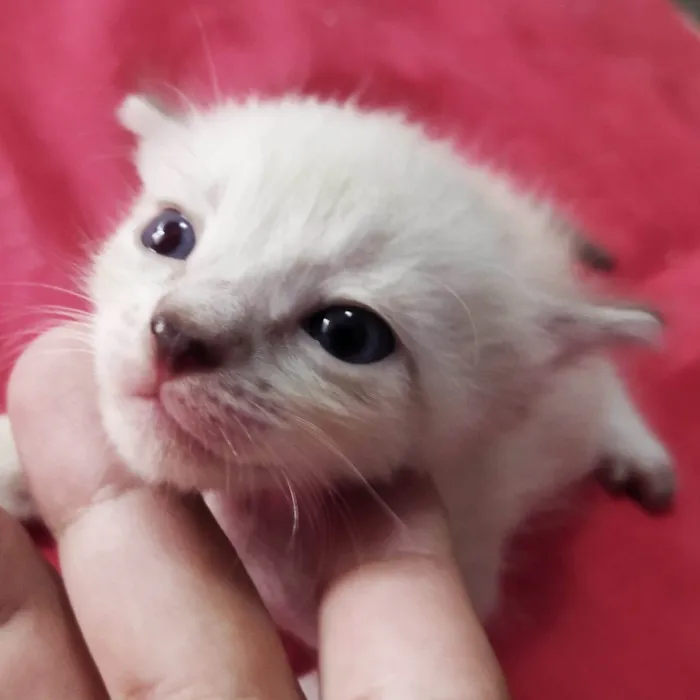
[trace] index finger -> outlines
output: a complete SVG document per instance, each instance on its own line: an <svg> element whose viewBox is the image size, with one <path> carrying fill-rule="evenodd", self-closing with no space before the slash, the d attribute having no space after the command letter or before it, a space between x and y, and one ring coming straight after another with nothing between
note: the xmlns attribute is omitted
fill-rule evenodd
<svg viewBox="0 0 700 700"><path fill-rule="evenodd" d="M14 435L36 499L57 539L62 573L77 620L111 697L136 698L298 698L298 690L276 631L234 553L202 503L195 499L182 499L166 491L147 488L124 477L124 470L111 452L97 416L92 372L82 351L64 352L77 344L69 329L58 329L34 342L18 363L11 379L9 401Z"/></svg>

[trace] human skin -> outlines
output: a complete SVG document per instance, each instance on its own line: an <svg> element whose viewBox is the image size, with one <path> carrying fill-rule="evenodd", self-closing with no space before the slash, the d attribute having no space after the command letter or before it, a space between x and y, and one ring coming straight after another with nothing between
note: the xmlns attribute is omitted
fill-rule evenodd
<svg viewBox="0 0 700 700"><path fill-rule="evenodd" d="M199 498L146 486L133 478L111 451L99 418L89 357L68 330L58 328L35 341L17 363L7 397L16 443L42 516L57 539L63 582L45 564L20 525L0 513L0 553L3 563L0 596L0 698L75 700L106 698L165 700L208 700L212 698L298 699L300 693L274 626L233 551ZM498 699L507 697L503 678L467 597L454 564L442 511L427 485L409 478L381 493L402 524L399 537L387 519L378 516L375 502L356 496L352 511L362 516L331 529L334 553L320 607L320 667L324 698L331 700L394 698Z"/></svg>

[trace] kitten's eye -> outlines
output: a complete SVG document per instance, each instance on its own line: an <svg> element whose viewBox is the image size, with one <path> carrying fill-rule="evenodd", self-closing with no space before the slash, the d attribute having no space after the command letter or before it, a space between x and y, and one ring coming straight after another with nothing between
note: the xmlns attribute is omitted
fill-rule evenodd
<svg viewBox="0 0 700 700"><path fill-rule="evenodd" d="M194 248L196 241L194 229L191 223L177 209L169 208L164 210L146 226L141 235L141 242L147 248L162 256L183 260L187 258Z"/></svg>
<svg viewBox="0 0 700 700"><path fill-rule="evenodd" d="M374 313L364 308L351 306L345 307L336 306L319 311L308 318L304 324L305 331L336 359L351 364L368 364L381 361L393 353L396 347L396 342L393 332L384 320Z"/></svg>

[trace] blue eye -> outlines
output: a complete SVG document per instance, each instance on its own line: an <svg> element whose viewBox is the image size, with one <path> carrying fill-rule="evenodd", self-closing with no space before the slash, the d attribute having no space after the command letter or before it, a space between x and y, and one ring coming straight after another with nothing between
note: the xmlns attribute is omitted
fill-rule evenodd
<svg viewBox="0 0 700 700"><path fill-rule="evenodd" d="M393 353L396 348L395 336L386 322L373 312L365 308L353 306L334 306L316 312L305 321L303 328L327 352L340 361L351 364L371 364L381 361Z"/></svg>
<svg viewBox="0 0 700 700"><path fill-rule="evenodd" d="M166 208L146 226L141 235L141 242L147 248L162 256L182 260L186 259L195 247L196 239L194 228L182 213L172 208Z"/></svg>

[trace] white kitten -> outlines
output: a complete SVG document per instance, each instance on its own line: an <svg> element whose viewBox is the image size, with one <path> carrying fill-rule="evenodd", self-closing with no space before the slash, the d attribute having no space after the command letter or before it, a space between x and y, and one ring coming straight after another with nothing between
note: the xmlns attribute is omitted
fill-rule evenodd
<svg viewBox="0 0 700 700"><path fill-rule="evenodd" d="M384 479L404 465L432 474L448 508L460 563L478 612L486 618L496 606L502 550L518 524L545 500L591 472L599 459L609 460L610 476L622 487L635 484L646 507L668 505L675 482L669 456L631 404L604 352L615 344L655 342L662 328L657 315L643 309L592 300L573 274L576 243L549 207L516 191L503 177L458 157L449 145L432 139L396 115L302 99L224 104L212 109L171 116L135 95L121 105L120 121L138 137L137 166L144 187L131 212L95 260L89 289L95 306L93 339L102 413L107 431L125 462L144 479L207 492L214 511L245 559L278 621L309 643L315 643L315 601L308 601L314 578L281 548L261 554L233 503L255 490L304 492L345 481ZM2 446L4 474L9 471L9 431Z"/></svg>

